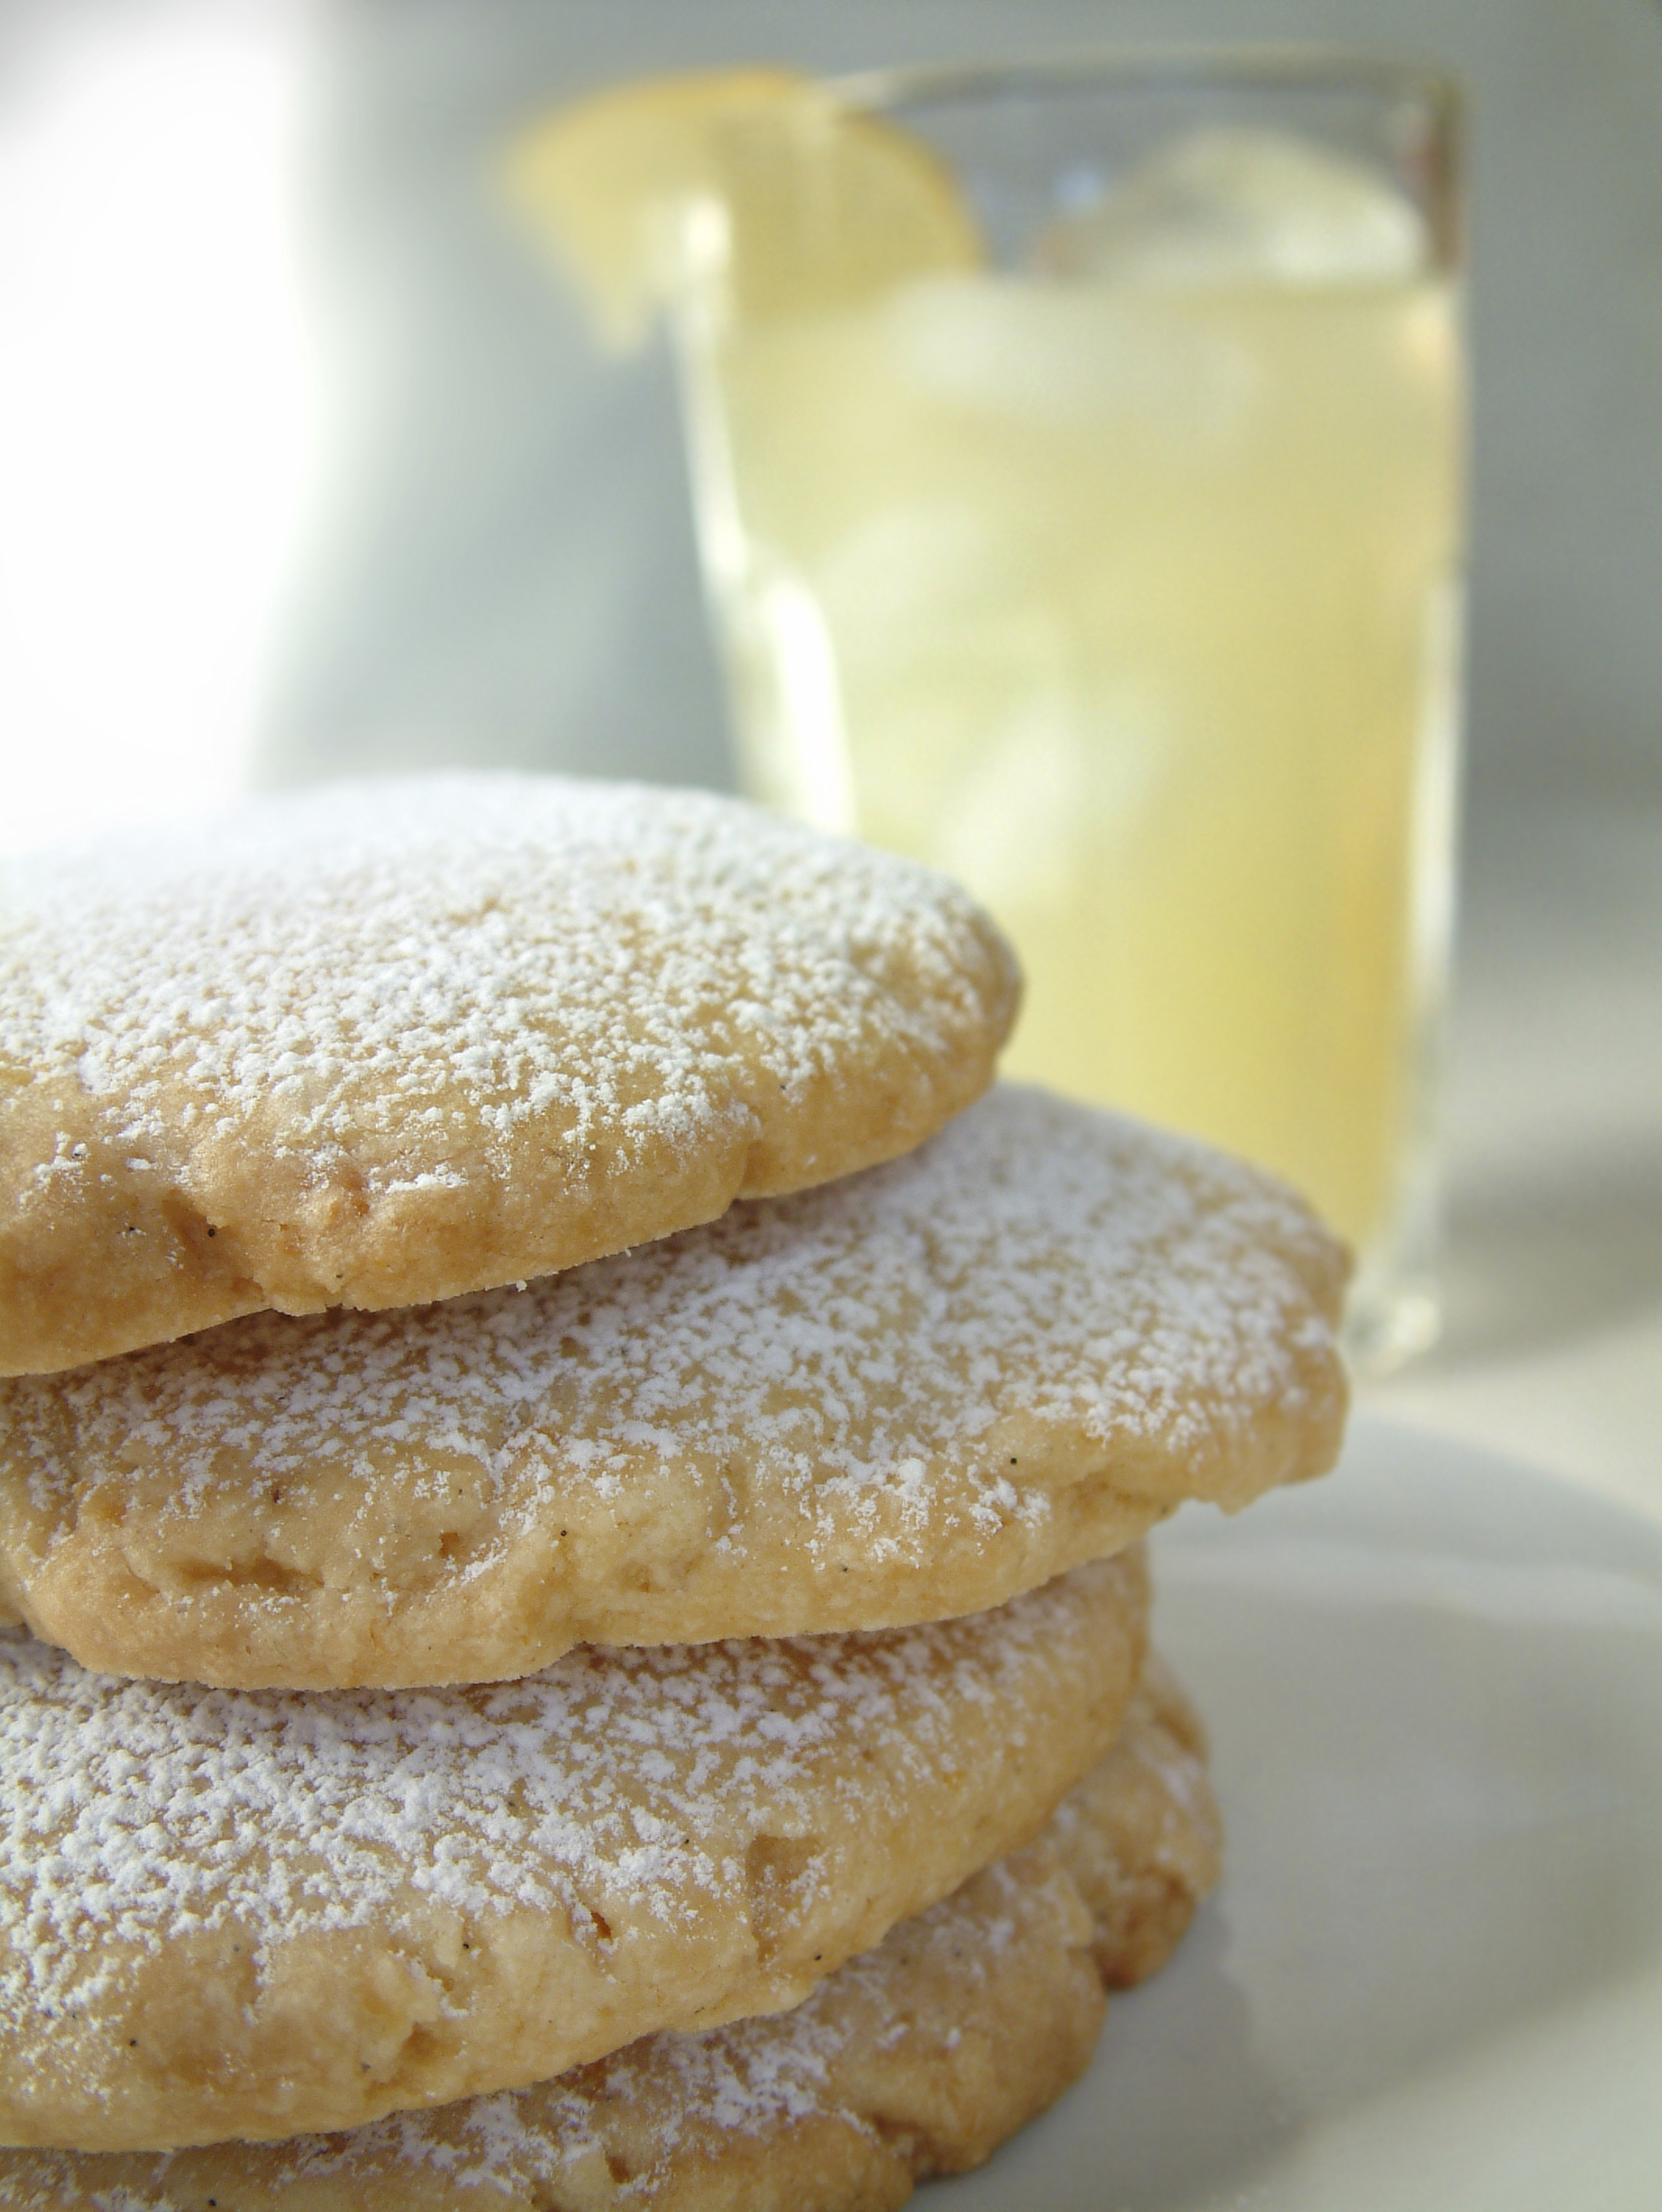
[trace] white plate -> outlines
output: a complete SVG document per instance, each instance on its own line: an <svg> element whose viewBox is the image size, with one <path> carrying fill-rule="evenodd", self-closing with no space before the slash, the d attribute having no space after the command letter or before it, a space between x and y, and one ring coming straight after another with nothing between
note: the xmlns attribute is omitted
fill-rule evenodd
<svg viewBox="0 0 1662 2212"><path fill-rule="evenodd" d="M1265 1499L1239 1519L1186 1515L1156 1540L1156 1633L1206 1715L1228 1832L1226 1880L1165 1975L1113 2003L1093 2069L1067 2099L977 2175L920 2191L918 2212L1654 2212L1662 2205L1662 1527L1528 1470L1419 1431L1358 1422L1340 1471L1325 1482Z"/></svg>

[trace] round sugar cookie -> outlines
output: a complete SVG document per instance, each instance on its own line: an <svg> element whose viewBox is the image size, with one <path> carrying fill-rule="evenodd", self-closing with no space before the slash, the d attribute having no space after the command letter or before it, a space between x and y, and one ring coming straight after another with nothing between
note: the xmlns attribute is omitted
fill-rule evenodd
<svg viewBox="0 0 1662 2212"><path fill-rule="evenodd" d="M994 1865L822 1981L796 2010L692 2034L657 2034L569 2075L521 2091L390 2118L349 2133L258 2146L224 2144L161 2156L0 2152L0 2206L29 2212L613 2212L648 2206L665 2212L861 2212L901 2204L917 2179L972 2167L1062 2092L1087 2063L1101 2021L1104 1986L1128 1986L1162 1964L1217 1874L1217 1823L1192 1717L1168 1677L1134 1699L1120 1740L1034 1845ZM1159 1893L1165 1904L1154 1919L1125 1903Z"/></svg>
<svg viewBox="0 0 1662 2212"><path fill-rule="evenodd" d="M195 829L9 865L0 890L0 1373L54 1371L261 1310L389 1309L538 1275L715 1217L737 1195L793 1190L895 1156L928 1134L984 1089L1017 998L1014 961L989 921L943 877L714 795L551 780L457 775L325 790L254 804Z"/></svg>
<svg viewBox="0 0 1662 2212"><path fill-rule="evenodd" d="M664 2027L689 2027L792 2005L822 1976L1034 1832L1116 1735L1141 1662L1147 1583L1136 1557L1086 1567L989 1615L887 1634L571 1655L539 1677L488 1688L297 1695L118 1682L10 1633L0 1649L0 2143L149 2149L353 2125L385 2112L543 2080Z"/></svg>
<svg viewBox="0 0 1662 2212"><path fill-rule="evenodd" d="M252 1317L197 1339L65 1376L0 1384L0 1601L91 1666L155 1678L308 1687L506 1678L543 1666L575 1643L640 1644L885 1626L976 1611L1125 1544L1189 1496L1239 1507L1270 1485L1319 1472L1337 1453L1344 1393L1334 1337L1344 1268L1338 1249L1283 1188L1219 1155L1042 1093L1002 1086L912 1156L815 1193L739 1206L706 1228L528 1286L391 1316Z"/></svg>

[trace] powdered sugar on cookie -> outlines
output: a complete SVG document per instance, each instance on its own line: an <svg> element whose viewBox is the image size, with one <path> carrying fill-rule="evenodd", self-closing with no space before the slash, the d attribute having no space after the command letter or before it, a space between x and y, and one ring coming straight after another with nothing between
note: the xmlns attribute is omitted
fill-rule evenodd
<svg viewBox="0 0 1662 2212"><path fill-rule="evenodd" d="M120 1095L131 1143L172 1133L161 1097L171 1079L202 1089L202 1117L222 1131L276 1099L293 1109L290 1141L352 1144L369 1123L448 1128L469 1109L502 1133L559 1103L567 1142L584 1144L604 1120L691 1139L720 1110L709 1079L723 1026L749 1032L769 1073L787 1087L829 1066L866 1024L908 1018L858 956L862 946L928 970L943 1000L914 1014L920 1039L965 1013L967 991L954 941L971 909L922 872L707 796L551 781L455 778L316 794L228 817L209 844L159 840L15 867L4 920L15 957L0 975L0 1051L21 1066L40 1055L70 1066L94 1095ZM647 940L659 951L649 973L640 954Z"/></svg>
<svg viewBox="0 0 1662 2212"><path fill-rule="evenodd" d="M866 1164L921 1137L983 1087L1015 1004L1014 965L988 921L943 878L713 795L543 780L462 776L325 791L251 807L192 833L18 865L0 919L0 1090L24 1088L0 1152L0 1198L18 1209L9 1235L26 1274L54 1238L62 1261L66 1206L106 1222L107 1265L133 1272L151 1239L159 1274L211 1262L228 1275L216 1313L184 1310L184 1327L254 1307L391 1306L536 1273L711 1216L740 1189L790 1188ZM209 1256L145 1214L146 1179L190 1200L204 1229L235 1245ZM0 1369L58 1366L8 1315L0 1265ZM128 1345L178 1334L163 1296L153 1333Z"/></svg>
<svg viewBox="0 0 1662 2212"><path fill-rule="evenodd" d="M349 2133L144 2160L0 2154L0 2192L26 2212L193 2212L206 2202L267 2212L302 2199L322 2212L452 2212L463 2203L729 2206L749 2200L763 2174L773 2201L828 2211L855 2201L898 2203L911 2179L974 2161L1065 2086L1088 2054L1102 2008L1099 1978L1122 1985L1160 1965L1216 1873L1205 1846L1216 1819L1198 1753L1150 1758L1155 1717L1139 1697L1116 1749L1065 1805L1084 1854L1121 1891L1160 1877L1170 1861L1175 1899L1160 1944L1124 1950L1115 1925L1097 1921L1090 1961L1093 1908L1051 1831L846 1964L789 2014L738 2021L705 2033L653 2035L566 2077L424 2112L402 2112ZM1127 1820L1115 1808L1112 1778L1129 1765L1153 1777L1142 1817ZM1162 1853L1159 1839L1171 1831L1195 1833L1196 1850Z"/></svg>
<svg viewBox="0 0 1662 2212"><path fill-rule="evenodd" d="M1336 1449L1344 1391L1333 1335L1343 1270L1337 1248L1281 1186L1201 1148L1034 1091L1002 1087L905 1160L792 1199L742 1204L709 1226L529 1285L390 1316L253 1317L197 1340L62 1376L0 1386L0 1567L40 1628L101 1665L246 1680L258 1638L265 1680L329 1681L298 1669L362 1602L361 1661L386 1667L401 1635L416 1668L415 1619L446 1665L519 1672L513 1649L487 1656L482 1639L493 1589L538 1585L513 1616L558 1641L524 1656L537 1665L570 1640L634 1641L868 1626L974 1609L1125 1540L1191 1495L1239 1505L1271 1483L1318 1472Z"/></svg>
<svg viewBox="0 0 1662 2212"><path fill-rule="evenodd" d="M822 1972L964 1877L992 1840L1023 1835L1112 1737L1140 1661L1145 1585L1137 1559L1086 1569L992 1614L890 1634L572 1656L537 1678L486 1688L291 1696L112 1681L16 1634L0 1635L0 2138L119 2147L347 2124L388 2109L549 2075L658 2027L789 2003ZM409 2051L384 2052L385 2018L411 2005ZM213 2069L239 2035L251 2046L217 2094ZM241 1992L218 2020L203 1990Z"/></svg>

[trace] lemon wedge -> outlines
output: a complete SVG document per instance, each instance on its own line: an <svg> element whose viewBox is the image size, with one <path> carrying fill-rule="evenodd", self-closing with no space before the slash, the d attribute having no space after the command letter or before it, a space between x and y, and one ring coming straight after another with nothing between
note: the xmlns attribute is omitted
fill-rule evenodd
<svg viewBox="0 0 1662 2212"><path fill-rule="evenodd" d="M657 312L696 283L718 283L728 313L744 321L850 306L907 276L976 267L984 258L976 224L949 168L924 141L841 101L830 88L786 70L755 67L637 81L581 100L532 127L510 149L505 177L510 195L573 270L603 337L621 348L640 341Z"/></svg>

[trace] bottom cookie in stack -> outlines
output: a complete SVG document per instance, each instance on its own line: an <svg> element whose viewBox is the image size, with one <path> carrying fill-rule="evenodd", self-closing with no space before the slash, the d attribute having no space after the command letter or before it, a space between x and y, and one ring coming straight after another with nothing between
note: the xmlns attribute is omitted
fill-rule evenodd
<svg viewBox="0 0 1662 2212"><path fill-rule="evenodd" d="M1150 1662L1116 1745L1064 1802L1035 1843L990 1867L829 1976L796 2009L692 2033L658 2033L548 2083L385 2118L352 2131L259 2145L221 2144L169 2154L0 2153L0 2204L21 2212L608 2212L637 2205L680 2212L875 2212L902 2203L919 2179L971 2167L1060 2094L1088 2063L1102 2016L1105 1988L1138 1981L1164 1962L1217 1873L1218 1828L1195 1716L1159 1662Z"/></svg>

